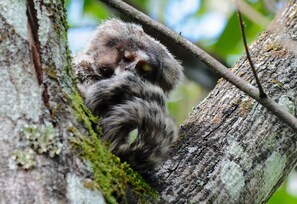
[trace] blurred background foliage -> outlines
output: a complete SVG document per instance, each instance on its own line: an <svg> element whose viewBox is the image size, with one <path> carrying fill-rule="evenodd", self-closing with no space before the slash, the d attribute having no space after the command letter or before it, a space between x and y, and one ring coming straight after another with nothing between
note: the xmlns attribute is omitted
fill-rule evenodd
<svg viewBox="0 0 297 204"><path fill-rule="evenodd" d="M243 55L243 46L235 7L233 1L229 0L221 0L223 1L212 0L124 0L129 4L169 27L173 30L194 43L209 53L222 63L229 67ZM176 92L172 94L168 107L178 124L182 123L191 111L212 89L216 84L218 76L210 71L204 64L198 61L190 54L175 45L173 45L161 36L149 30L144 27L144 30L167 46L168 48L184 65L186 78L182 85ZM127 21L132 21L123 14L109 8L98 0L66 0L66 6L68 13L68 22L70 27L68 35L70 48L73 54L81 51L91 37L93 31L100 22L102 20L112 17L118 17ZM286 0L239 0L244 18L247 40L250 44L267 27L279 10L286 4ZM295 170L268 202L270 204L297 204L297 176Z"/></svg>

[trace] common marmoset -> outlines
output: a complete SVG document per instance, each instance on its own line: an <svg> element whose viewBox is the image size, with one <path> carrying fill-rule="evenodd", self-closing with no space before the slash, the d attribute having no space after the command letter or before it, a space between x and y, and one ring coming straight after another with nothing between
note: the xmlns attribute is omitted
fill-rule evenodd
<svg viewBox="0 0 297 204"><path fill-rule="evenodd" d="M177 131L174 122L167 112L166 105L166 101L169 94L183 77L183 70L180 64L161 43L146 34L143 30L141 26L131 23L125 23L118 19L110 19L102 23L98 28L86 49L81 53L76 56L73 60L79 90L84 99L86 105L93 113L101 118L100 124L103 130L103 139L109 143L109 149L123 160L127 161L133 167L137 169L148 169L152 168L160 162L168 150L170 146L177 138ZM136 138L131 138L134 133Z"/></svg>

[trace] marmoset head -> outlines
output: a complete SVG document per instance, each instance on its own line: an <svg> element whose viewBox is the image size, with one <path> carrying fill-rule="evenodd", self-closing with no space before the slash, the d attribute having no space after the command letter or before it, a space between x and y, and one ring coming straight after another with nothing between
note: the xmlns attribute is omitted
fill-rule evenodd
<svg viewBox="0 0 297 204"><path fill-rule="evenodd" d="M131 23L125 23L118 19L109 19L111 20L104 21L98 28L93 39L90 42L90 44L80 56L79 63L84 65L80 68L84 68L93 73L87 73L88 76L91 76L94 81L112 77L127 71L131 72L150 82L159 86L167 93L175 87L179 81L183 78L182 67L179 62L175 59L163 45L156 40L145 33L144 32L141 26Z"/></svg>

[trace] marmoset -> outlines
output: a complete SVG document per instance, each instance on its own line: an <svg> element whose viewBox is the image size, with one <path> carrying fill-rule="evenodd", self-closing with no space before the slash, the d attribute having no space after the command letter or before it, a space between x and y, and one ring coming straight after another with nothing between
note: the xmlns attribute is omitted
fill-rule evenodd
<svg viewBox="0 0 297 204"><path fill-rule="evenodd" d="M171 144L177 139L177 130L173 120L168 113L166 107L166 101L170 93L183 78L183 69L181 65L160 42L151 37L144 32L141 26L133 23L125 23L118 19L111 19L101 23L95 33L89 44L82 53L78 54L73 60L73 64L75 69L75 74L78 81L78 87L87 107L91 110L93 114L100 117L100 125L103 130L103 138L109 145L110 150L123 160L128 162L134 169L148 169L153 168L162 161Z"/></svg>

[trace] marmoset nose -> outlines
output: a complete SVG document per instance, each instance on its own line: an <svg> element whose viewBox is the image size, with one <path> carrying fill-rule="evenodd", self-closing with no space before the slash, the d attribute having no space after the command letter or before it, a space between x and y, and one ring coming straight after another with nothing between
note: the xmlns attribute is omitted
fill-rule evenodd
<svg viewBox="0 0 297 204"><path fill-rule="evenodd" d="M138 63L139 65L138 61L132 61L134 62L130 62L128 65L124 66L123 71L129 71L133 72L135 69L136 71L139 66Z"/></svg>

